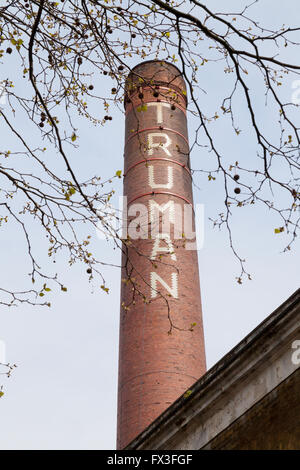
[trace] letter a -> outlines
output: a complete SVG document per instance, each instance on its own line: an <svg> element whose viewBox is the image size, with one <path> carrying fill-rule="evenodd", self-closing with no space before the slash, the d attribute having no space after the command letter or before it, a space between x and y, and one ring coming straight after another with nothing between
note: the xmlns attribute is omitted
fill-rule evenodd
<svg viewBox="0 0 300 470"><path fill-rule="evenodd" d="M155 260L158 252L168 253L171 254L171 259L175 261L177 260L176 255L174 252L174 248L169 234L165 233L158 233L155 238L154 244L151 256L151 260ZM164 240L167 246L160 246L160 240Z"/></svg>

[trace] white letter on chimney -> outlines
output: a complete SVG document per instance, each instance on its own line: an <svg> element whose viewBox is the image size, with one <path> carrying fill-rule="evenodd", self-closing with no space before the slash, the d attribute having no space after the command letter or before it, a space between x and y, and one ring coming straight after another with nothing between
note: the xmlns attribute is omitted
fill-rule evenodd
<svg viewBox="0 0 300 470"><path fill-rule="evenodd" d="M155 183L154 178L154 169L152 165L149 165L148 168L148 180L149 184L152 189L160 188L171 189L173 186L173 168L169 166L168 167L168 182L166 183Z"/></svg>
<svg viewBox="0 0 300 470"><path fill-rule="evenodd" d="M174 252L174 248L169 234L165 233L158 233L155 238L153 249L152 248L151 260L155 260L158 252L168 253L171 254L171 259L175 261L176 261L176 255ZM160 240L164 240L167 246L160 246Z"/></svg>
<svg viewBox="0 0 300 470"><path fill-rule="evenodd" d="M178 297L178 277L177 273L173 273L171 274L172 280L172 287L171 287L155 272L151 272L151 297L154 298L161 292L157 292L157 282L160 282L163 287L168 291L171 296L177 299Z"/></svg>
<svg viewBox="0 0 300 470"><path fill-rule="evenodd" d="M171 154L168 149L168 148L171 144L172 143L170 138L167 134L163 133L149 133L148 136L148 141L149 145L148 154L151 155L153 154L153 149L155 148L159 148L159 147L169 156L171 156ZM153 140L154 137L161 138L165 139L167 141L164 143L160 141L155 143L154 144Z"/></svg>
<svg viewBox="0 0 300 470"><path fill-rule="evenodd" d="M149 212L151 227L151 237L153 238L159 233L160 223L160 219L162 219L162 233L171 233L171 229L170 224L175 224L175 205L173 200L169 200L167 203L159 205L155 200L149 200Z"/></svg>
<svg viewBox="0 0 300 470"><path fill-rule="evenodd" d="M168 103L160 102L149 102L151 103L147 103L147 106L156 106L157 114L157 123L161 124L163 122L163 118L162 107L166 107L169 108L172 106Z"/></svg>

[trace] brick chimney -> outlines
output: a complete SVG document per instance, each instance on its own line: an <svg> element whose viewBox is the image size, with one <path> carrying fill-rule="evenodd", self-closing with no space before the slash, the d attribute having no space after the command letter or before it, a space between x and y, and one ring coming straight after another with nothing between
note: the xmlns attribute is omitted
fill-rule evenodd
<svg viewBox="0 0 300 470"><path fill-rule="evenodd" d="M119 359L118 410L118 427L117 448L122 449L190 387L206 370L197 251L193 246L191 232L194 228L194 214L186 114L187 96L185 83L179 70L174 65L160 61L148 61L140 64L131 71L126 82L125 110L126 115L124 178L124 195L127 199L128 220L128 235L123 247Z"/></svg>

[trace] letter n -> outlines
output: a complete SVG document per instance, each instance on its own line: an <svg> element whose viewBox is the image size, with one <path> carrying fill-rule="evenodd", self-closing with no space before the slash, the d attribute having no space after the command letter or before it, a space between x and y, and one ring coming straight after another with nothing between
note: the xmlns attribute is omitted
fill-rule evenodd
<svg viewBox="0 0 300 470"><path fill-rule="evenodd" d="M168 292L173 298L178 299L178 274L176 273L172 273L171 277L172 281L172 285L171 287L155 272L151 272L150 277L151 275L151 297L154 298L160 293L157 289L157 283L159 282Z"/></svg>

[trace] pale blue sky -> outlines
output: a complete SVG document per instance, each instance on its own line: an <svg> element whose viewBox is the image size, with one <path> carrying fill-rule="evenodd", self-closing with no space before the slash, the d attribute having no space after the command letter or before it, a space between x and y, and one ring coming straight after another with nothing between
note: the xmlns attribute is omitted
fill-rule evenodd
<svg viewBox="0 0 300 470"><path fill-rule="evenodd" d="M110 449L115 448L120 274L118 268L106 268L106 277L111 291L110 296L98 290L93 293L85 272L85 266L70 267L60 259L56 265L60 266L68 289L68 293L52 292L52 309L23 306L11 310L2 307L0 311L0 339L6 342L6 360L18 363L18 368L9 380L3 380L6 394L0 401L0 449ZM239 209L232 224L240 253L246 258L253 280L240 285L235 282L238 266L228 246L226 231L213 230L208 219L222 208L222 185L218 181L201 184L201 190L194 190L194 202L205 204L205 241L199 257L206 348L208 368L215 363L299 287L299 241L290 252L283 255L284 235L274 235L274 227L280 225L278 218L261 207ZM124 116L115 109L112 122L104 129L82 123L79 133L80 148L72 153L73 163L82 176L96 174L110 176L123 167L123 148ZM21 287L29 268L24 259L24 244L12 225L0 231L1 261L1 286ZM245 111L240 107L240 122L243 129L240 139L229 140L226 124L218 122L218 145L225 151L229 163L238 160L255 158L255 148L250 139L251 131ZM260 15L271 25L277 25L299 17L298 1L290 0L283 7L281 2L265 0L261 2ZM209 90L206 100L218 102L218 97L226 85L224 75L207 73L202 69L203 87ZM103 260L119 263L120 254L104 241L98 241L95 248ZM192 161L193 168L200 168L207 157L204 149L195 151ZM94 80L95 88L111 87L105 78ZM287 78L282 91L287 96L292 93L292 81ZM116 197L122 193L122 180L115 184ZM262 101L257 97L256 103L260 113L266 112ZM8 146L12 143L1 128L1 138ZM234 9L240 9L241 1L230 1ZM38 232L33 232L36 244L41 248ZM190 137L196 123L190 120ZM16 125L23 125L17 116ZM220 3L213 0L211 7Z"/></svg>

